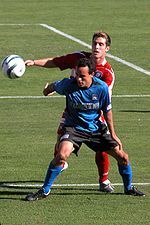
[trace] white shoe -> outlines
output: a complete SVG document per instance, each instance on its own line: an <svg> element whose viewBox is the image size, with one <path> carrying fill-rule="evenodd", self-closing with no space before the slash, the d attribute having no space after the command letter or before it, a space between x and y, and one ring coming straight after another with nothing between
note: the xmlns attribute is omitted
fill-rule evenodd
<svg viewBox="0 0 150 225"><path fill-rule="evenodd" d="M114 188L110 181L107 179L107 180L101 183L100 182L99 191L103 192L110 193L114 192Z"/></svg>

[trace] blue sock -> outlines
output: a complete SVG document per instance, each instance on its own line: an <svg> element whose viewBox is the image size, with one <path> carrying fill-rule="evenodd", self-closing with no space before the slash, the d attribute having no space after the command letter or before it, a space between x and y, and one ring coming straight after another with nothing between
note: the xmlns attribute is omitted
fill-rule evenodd
<svg viewBox="0 0 150 225"><path fill-rule="evenodd" d="M44 183L43 188L45 194L48 194L54 181L56 178L61 172L63 168L63 165L57 166L55 166L50 163L49 167L48 168Z"/></svg>
<svg viewBox="0 0 150 225"><path fill-rule="evenodd" d="M132 185L132 169L130 164L126 165L119 165L118 163L119 172L122 177L123 182L124 186L124 190L126 191L131 189Z"/></svg>

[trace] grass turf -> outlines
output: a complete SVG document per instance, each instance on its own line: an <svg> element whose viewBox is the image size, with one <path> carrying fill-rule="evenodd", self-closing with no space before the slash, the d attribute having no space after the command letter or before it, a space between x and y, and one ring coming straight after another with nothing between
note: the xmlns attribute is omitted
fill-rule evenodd
<svg viewBox="0 0 150 225"><path fill-rule="evenodd" d="M76 43L35 24L44 23L53 26L90 44L93 32L100 29L107 31L111 36L113 41L110 53L149 70L148 46L149 28L148 23L149 19L148 0L140 1L99 1L49 1L42 2L38 0L30 1L6 1L1 2L0 15L1 24L6 25L0 26L1 38L1 60L8 54L20 54L24 59L31 58L39 58L63 54L77 50L90 50ZM140 189L146 193L146 197L138 198L122 195L124 189L120 186L116 186L114 195L99 194L98 187L65 187L53 188L51 195L46 200L33 203L24 202L24 198L26 194L37 189L23 187L17 188L0 188L0 223L7 225L17 225L58 224L99 225L104 224L108 225L133 224L149 224L150 194L149 186L139 186ZM0 162L1 168L0 173L1 183L8 182L26 184L42 184L48 164L53 155L53 148L56 138L56 131L65 102L64 98L48 99L0 99L0 143L1 153ZM149 149L149 138L150 120L149 113L150 97L141 98L113 98L114 121L117 132L130 156L134 175L133 181L145 183L150 181L148 153ZM18 96L42 95L42 90L45 82L59 79L67 75L69 71L61 72L56 69L50 70L32 67L27 69L25 74L21 79L9 80L0 73L0 96ZM94 153L83 146L79 157L71 156L69 160L69 168L58 178L56 183L97 183L98 179L96 167L94 163ZM114 95L131 94L149 94L149 77L113 60L108 59L114 68L116 76L116 82L113 93ZM110 178L113 183L121 182L115 161L111 158ZM31 24L27 26L15 25L14 27L6 24Z"/></svg>

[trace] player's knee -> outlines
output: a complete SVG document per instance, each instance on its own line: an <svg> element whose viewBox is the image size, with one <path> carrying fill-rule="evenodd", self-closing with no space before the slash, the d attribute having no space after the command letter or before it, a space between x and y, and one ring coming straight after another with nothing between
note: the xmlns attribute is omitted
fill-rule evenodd
<svg viewBox="0 0 150 225"><path fill-rule="evenodd" d="M67 157L68 158L66 154L62 153L60 153L60 160L63 162L67 161Z"/></svg>
<svg viewBox="0 0 150 225"><path fill-rule="evenodd" d="M70 154L68 151L59 151L56 156L57 160L62 163L66 162Z"/></svg>
<svg viewBox="0 0 150 225"><path fill-rule="evenodd" d="M66 155L58 153L54 158L53 163L55 165L60 165L64 164L67 160L67 157L64 156Z"/></svg>

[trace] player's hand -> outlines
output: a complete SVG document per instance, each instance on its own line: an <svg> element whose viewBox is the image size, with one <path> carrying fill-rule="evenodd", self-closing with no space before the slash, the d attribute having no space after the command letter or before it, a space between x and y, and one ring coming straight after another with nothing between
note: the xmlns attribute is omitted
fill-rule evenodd
<svg viewBox="0 0 150 225"><path fill-rule="evenodd" d="M122 151L122 143L118 137L116 136L118 135L113 135L113 139L118 143L120 151L121 149Z"/></svg>
<svg viewBox="0 0 150 225"><path fill-rule="evenodd" d="M49 92L49 83L46 83L45 88L44 86L43 94L46 96L48 96Z"/></svg>
<svg viewBox="0 0 150 225"><path fill-rule="evenodd" d="M35 64L34 60L26 60L25 63L26 66L31 66L35 65Z"/></svg>
<svg viewBox="0 0 150 225"><path fill-rule="evenodd" d="M44 86L43 94L46 96L50 96L54 94L55 92L56 91L51 92L50 88L51 90L49 83L46 83L45 88Z"/></svg>

